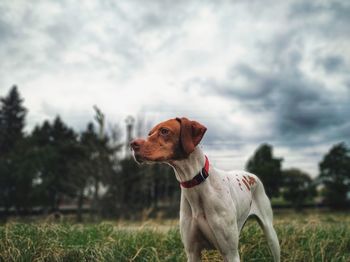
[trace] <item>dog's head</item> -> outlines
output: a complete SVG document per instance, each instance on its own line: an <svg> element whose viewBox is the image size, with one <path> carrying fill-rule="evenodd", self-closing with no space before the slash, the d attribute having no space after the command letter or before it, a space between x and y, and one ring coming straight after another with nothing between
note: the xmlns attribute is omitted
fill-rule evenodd
<svg viewBox="0 0 350 262"><path fill-rule="evenodd" d="M131 142L130 145L134 153L135 160L138 162L168 162L172 160L179 160L187 158L194 150L195 148L200 142L207 129L201 124L183 117L184 118L177 118L168 120L160 123L151 129L146 139L136 139Z"/></svg>

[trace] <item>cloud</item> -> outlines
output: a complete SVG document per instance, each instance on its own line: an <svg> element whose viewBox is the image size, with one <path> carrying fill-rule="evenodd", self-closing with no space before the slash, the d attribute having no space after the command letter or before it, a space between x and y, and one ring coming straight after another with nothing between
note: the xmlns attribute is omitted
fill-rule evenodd
<svg viewBox="0 0 350 262"><path fill-rule="evenodd" d="M350 69L346 66L346 64L344 60L341 56L335 55L330 55L330 56L323 58L321 58L319 62L323 68L327 73L344 73Z"/></svg>
<svg viewBox="0 0 350 262"><path fill-rule="evenodd" d="M292 13L299 16L300 21L296 22L292 20L284 30L275 34L265 41L256 42L256 48L261 51L257 54L261 63L234 63L229 66L224 77L193 79L204 87L203 92L223 96L232 101L238 101L240 109L247 113L254 112L260 116L262 112L270 112L269 117L265 116L265 121L274 124L269 127L274 131L267 136L261 136L260 140L270 140L285 144L291 147L302 147L319 143L326 143L332 137L349 141L349 135L342 131L348 122L348 117L350 113L349 94L345 84L348 78L345 68L350 52L341 55L326 49L317 54L319 47L317 40L323 43L331 42L326 34L320 35L319 30L323 23L323 19L317 26L317 19L303 17L303 12L313 13L311 15L320 15L320 12L327 12L327 8L319 7L323 10L318 11L316 6L305 5L297 6L291 5ZM337 22L333 25L336 29L343 24ZM333 17L335 11L331 9L328 14ZM304 23L308 24L307 28L303 28ZM330 78L329 73L334 74Z"/></svg>
<svg viewBox="0 0 350 262"><path fill-rule="evenodd" d="M345 1L310 2L305 0L295 1L169 1L113 1L93 1L76 3L68 0L54 1L37 1L35 5L22 1L13 1L0 4L0 57L0 96L4 95L12 84L17 84L29 110L28 121L29 129L46 118L61 114L63 119L76 128L81 129L93 118L92 106L96 104L106 113L109 122L121 121L129 114L144 116L147 128L164 119L180 116L185 116L200 121L209 128L203 143L213 159L226 168L243 168L245 162L261 142L269 142L276 147L276 153L285 158L285 166L299 165L316 175L319 158L333 143L342 140L349 142L350 84L349 68L350 62L350 41L349 20L350 4Z"/></svg>

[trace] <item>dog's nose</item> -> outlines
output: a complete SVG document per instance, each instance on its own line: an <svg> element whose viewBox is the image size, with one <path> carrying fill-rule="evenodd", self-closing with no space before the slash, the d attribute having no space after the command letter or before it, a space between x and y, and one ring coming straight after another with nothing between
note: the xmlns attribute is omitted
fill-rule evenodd
<svg viewBox="0 0 350 262"><path fill-rule="evenodd" d="M131 140L130 147L135 151L139 150L142 143L142 139L136 139L132 141Z"/></svg>

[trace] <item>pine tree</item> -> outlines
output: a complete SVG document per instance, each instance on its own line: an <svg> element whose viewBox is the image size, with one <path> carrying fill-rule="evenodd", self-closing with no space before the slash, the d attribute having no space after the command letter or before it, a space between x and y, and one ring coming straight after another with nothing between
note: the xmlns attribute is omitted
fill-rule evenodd
<svg viewBox="0 0 350 262"><path fill-rule="evenodd" d="M13 86L9 93L6 97L0 99L0 156L9 152L14 148L15 144L23 138L25 122L25 118L27 110L23 106L23 100L20 96L16 86Z"/></svg>
<svg viewBox="0 0 350 262"><path fill-rule="evenodd" d="M52 124L46 121L45 121L42 126L37 126L32 133L32 137L40 156L40 162L37 173L40 173L40 184L38 185L37 192L42 199L41 204L48 206L53 210L57 210L63 197L75 197L77 193L76 178L73 173L74 167L81 156L81 151L78 144L77 137L74 131L70 128L57 116Z"/></svg>
<svg viewBox="0 0 350 262"><path fill-rule="evenodd" d="M0 99L0 206L5 207L5 213L7 213L8 209L15 204L16 188L18 184L23 183L24 188L30 187L31 183L30 179L23 174L23 149L24 131L26 111L23 105L23 99L21 98L16 86L13 86L6 97Z"/></svg>

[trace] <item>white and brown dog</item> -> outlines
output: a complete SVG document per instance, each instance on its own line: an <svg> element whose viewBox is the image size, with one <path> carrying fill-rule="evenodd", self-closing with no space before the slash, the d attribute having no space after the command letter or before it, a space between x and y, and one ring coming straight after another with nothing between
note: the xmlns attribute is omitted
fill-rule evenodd
<svg viewBox="0 0 350 262"><path fill-rule="evenodd" d="M131 142L132 147L136 161L145 163L160 162L166 163L173 167L177 179L181 186L180 223L180 232L187 256L188 261L200 261L202 249L219 249L225 261L239 261L238 243L239 239L239 234L247 219L251 214L256 216L266 236L268 244L275 261L280 261L280 249L278 239L273 226L273 215L270 202L266 194L262 183L256 175L243 171L225 171L219 170L210 165L208 159L198 146L207 128L195 121L191 121L186 118L176 118L158 124L151 130L146 140L142 139L137 139Z"/></svg>

